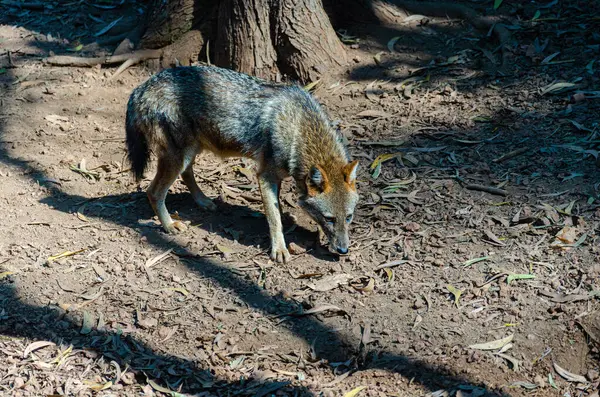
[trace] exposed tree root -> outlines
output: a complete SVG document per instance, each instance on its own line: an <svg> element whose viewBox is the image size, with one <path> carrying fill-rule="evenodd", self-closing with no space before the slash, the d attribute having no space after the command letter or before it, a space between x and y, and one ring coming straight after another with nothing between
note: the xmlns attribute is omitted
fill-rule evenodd
<svg viewBox="0 0 600 397"><path fill-rule="evenodd" d="M172 44L159 49L147 50L140 50L128 53L99 57L88 57L66 56L61 55L49 57L44 60L45 63L56 66L64 66L91 67L99 65L109 65L122 63L111 77L111 80L118 76L128 68L140 62L148 60L157 59L161 59L161 66L166 68L177 64L187 66L193 60L197 60L200 51L203 46L204 41L201 33L196 30L192 30L183 35L179 40Z"/></svg>
<svg viewBox="0 0 600 397"><path fill-rule="evenodd" d="M90 67L98 65L107 65L124 62L132 59L138 62L143 60L160 58L163 53L163 49L158 49L156 50L139 50L131 53L111 56L95 57L91 57L61 56L63 55L49 57L44 60L47 64L58 66L69 66Z"/></svg>

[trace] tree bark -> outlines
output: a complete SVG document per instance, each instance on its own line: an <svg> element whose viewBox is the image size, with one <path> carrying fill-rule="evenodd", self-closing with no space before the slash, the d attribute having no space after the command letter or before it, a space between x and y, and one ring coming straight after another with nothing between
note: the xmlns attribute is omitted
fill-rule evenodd
<svg viewBox="0 0 600 397"><path fill-rule="evenodd" d="M202 44L210 40L210 56L216 65L230 68L249 74L269 79L279 79L282 73L303 82L314 81L326 70L344 64L346 60L346 53L333 28L323 7L322 0L152 0L147 21L147 29L140 42L141 48L160 48L181 41L177 45L186 45L181 38L190 30L198 30L202 36Z"/></svg>
<svg viewBox="0 0 600 397"><path fill-rule="evenodd" d="M281 71L287 74L296 75L303 81L314 81L331 67L342 65L346 62L346 52L336 34L325 11L321 0L282 0L274 2L277 6L274 13L275 43Z"/></svg>
<svg viewBox="0 0 600 397"><path fill-rule="evenodd" d="M185 33L192 29L194 18L197 0L169 0L165 2L164 0L152 0L148 9L149 13L146 21L146 30L141 39L140 46L147 48L159 48L173 43L181 37Z"/></svg>
<svg viewBox="0 0 600 397"><path fill-rule="evenodd" d="M279 71L277 65L277 58L271 33L270 14L271 8L268 0L223 0L220 2L217 23L217 31L215 45L215 64L219 66L228 67L241 72L264 78L274 78Z"/></svg>

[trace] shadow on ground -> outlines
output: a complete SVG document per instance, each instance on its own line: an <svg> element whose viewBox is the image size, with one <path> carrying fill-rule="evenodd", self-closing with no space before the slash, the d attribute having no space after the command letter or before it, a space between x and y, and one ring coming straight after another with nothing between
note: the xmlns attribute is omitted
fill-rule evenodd
<svg viewBox="0 0 600 397"><path fill-rule="evenodd" d="M312 395L307 389L274 382L255 384L244 382L230 383L216 378L194 361L168 356L154 352L134 337L122 335L118 333L97 330L86 336L79 334L77 325L70 319L71 314L53 306L37 307L21 302L18 296L18 280L5 278L0 287L0 294L6 316L0 327L2 335L43 340L51 339L61 344L71 344L78 349L93 349L107 358L140 371L138 375L143 382L142 372L159 383L181 388L181 392L190 393L208 391L221 395L241 394L252 395L265 395L281 388L291 395ZM433 392L441 388L474 387L469 379L449 373L441 366L434 366L419 360L384 352L365 356L360 340L345 340L340 338L336 332L312 317L292 317L280 326L310 343L319 335L320 358L324 363L332 361L349 361L351 370L375 368L396 372L421 384ZM100 213L97 217L120 226L132 227L146 236L148 243L161 250L172 249L190 269L203 277L214 281L223 288L237 295L245 304L270 316L278 316L298 312L296 303L278 296L271 296L253 282L231 273L225 266L217 261L199 257L193 252L170 241L159 230L148 230L131 223L130 219L115 213ZM0 162L23 173L52 192L41 201L58 211L71 212L74 206L89 199L72 195L58 188L45 177L44 173L28 162L15 156L9 148L9 144L1 139L0 148ZM97 199L112 202L133 199L141 203L140 197L109 196ZM42 327L35 324L54 324L62 321L72 322L71 326L64 328ZM2 88L1 98L15 95L14 87L6 83ZM135 205L135 211L146 211L143 205ZM0 140L3 135L4 124L0 124ZM10 69L4 78L11 82ZM134 217L139 219L139 214L135 212ZM150 362L154 363L152 367L146 366Z"/></svg>

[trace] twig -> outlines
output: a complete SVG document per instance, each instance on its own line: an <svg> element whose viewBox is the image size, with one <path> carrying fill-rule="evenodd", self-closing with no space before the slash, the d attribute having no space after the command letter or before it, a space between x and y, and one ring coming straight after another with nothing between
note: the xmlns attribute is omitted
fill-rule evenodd
<svg viewBox="0 0 600 397"><path fill-rule="evenodd" d="M494 163L499 163L501 162L517 156L529 151L529 148L525 147L511 151L493 160Z"/></svg>
<svg viewBox="0 0 600 397"><path fill-rule="evenodd" d="M466 185L466 189L471 190L486 192L492 194L503 196L507 196L508 194L509 193L505 190L488 186L485 186L473 184Z"/></svg>

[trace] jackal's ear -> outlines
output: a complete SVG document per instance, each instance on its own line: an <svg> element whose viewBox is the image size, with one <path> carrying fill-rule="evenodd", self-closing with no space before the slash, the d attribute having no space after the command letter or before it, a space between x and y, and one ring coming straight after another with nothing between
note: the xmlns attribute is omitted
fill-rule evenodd
<svg viewBox="0 0 600 397"><path fill-rule="evenodd" d="M314 196L326 190L328 186L328 180L326 175L322 168L318 166L313 166L309 171L306 180L307 192L309 196Z"/></svg>
<svg viewBox="0 0 600 397"><path fill-rule="evenodd" d="M352 186L355 184L357 175L358 165L358 160L354 160L354 161L348 164L342 168L342 170L346 183Z"/></svg>

